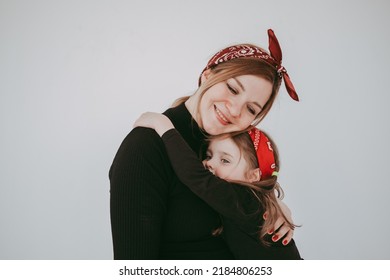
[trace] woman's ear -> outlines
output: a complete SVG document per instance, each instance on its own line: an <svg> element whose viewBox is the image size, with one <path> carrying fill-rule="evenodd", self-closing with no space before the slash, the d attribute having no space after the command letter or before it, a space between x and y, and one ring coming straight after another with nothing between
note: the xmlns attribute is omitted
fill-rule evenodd
<svg viewBox="0 0 390 280"><path fill-rule="evenodd" d="M204 71L201 76L201 84L202 84L207 80L208 80L211 75L211 69L208 69Z"/></svg>
<svg viewBox="0 0 390 280"><path fill-rule="evenodd" d="M259 168L255 168L257 169L253 169L248 172L248 179L250 183L256 182L260 181L261 176L261 172Z"/></svg>

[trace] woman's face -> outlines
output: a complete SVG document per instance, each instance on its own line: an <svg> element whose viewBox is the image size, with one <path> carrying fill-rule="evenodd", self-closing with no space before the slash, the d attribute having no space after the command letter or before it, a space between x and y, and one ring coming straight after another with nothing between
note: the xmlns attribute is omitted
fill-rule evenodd
<svg viewBox="0 0 390 280"><path fill-rule="evenodd" d="M272 92L272 83L263 78L252 75L244 75L231 78L226 81L216 84L205 92L200 102L199 112L202 126L205 131L211 135L217 135L229 132L241 131L247 128L253 121L262 109L270 97Z"/></svg>

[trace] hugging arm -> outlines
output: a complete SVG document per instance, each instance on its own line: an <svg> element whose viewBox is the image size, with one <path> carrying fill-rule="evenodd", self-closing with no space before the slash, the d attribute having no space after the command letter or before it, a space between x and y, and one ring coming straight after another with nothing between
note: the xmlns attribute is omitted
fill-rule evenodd
<svg viewBox="0 0 390 280"><path fill-rule="evenodd" d="M240 194L244 187L224 180L212 174L209 170L205 169L203 165L196 155L182 138L180 134L174 129L170 129L161 136L167 150L168 156L178 178L193 192L219 213L224 216L234 220L239 223L241 220L245 219L248 214L242 205L240 197Z"/></svg>
<svg viewBox="0 0 390 280"><path fill-rule="evenodd" d="M202 163L174 127L168 118L160 114L147 112L143 114L136 122L134 126L146 126L155 129L163 141L170 161L176 174L182 183L184 183L193 192L215 210L222 215L238 221L240 221L245 215L237 202L239 208L235 209L225 201L240 201L238 197L237 188L243 188L236 184L230 183L213 175L210 171L204 168Z"/></svg>
<svg viewBox="0 0 390 280"><path fill-rule="evenodd" d="M135 122L134 126L143 126L155 129L158 134L162 137L172 164L178 177L185 184L196 194L206 202L219 213L230 218L241 219L240 214L242 209L234 209L226 203L227 199L231 201L237 201L237 188L241 186L230 183L215 176L204 168L202 164L193 151L188 146L177 131L172 130L174 127L170 120L162 114L148 112L141 115L141 117ZM279 229L273 240L277 242L280 238L284 236L283 241L289 243L293 234L293 229L284 224L284 220L281 216L273 227ZM284 203L280 201L282 210L287 217L291 216L289 209ZM181 163L191 163L191 168Z"/></svg>

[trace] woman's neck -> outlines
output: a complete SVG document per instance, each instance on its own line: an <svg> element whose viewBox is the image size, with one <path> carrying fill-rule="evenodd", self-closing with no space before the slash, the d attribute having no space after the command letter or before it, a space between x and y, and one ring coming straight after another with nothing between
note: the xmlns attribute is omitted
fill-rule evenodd
<svg viewBox="0 0 390 280"><path fill-rule="evenodd" d="M185 100L185 105L192 117L201 128L201 121L198 113L198 109L199 99L197 94L193 94L195 95L190 96L188 100L186 102Z"/></svg>

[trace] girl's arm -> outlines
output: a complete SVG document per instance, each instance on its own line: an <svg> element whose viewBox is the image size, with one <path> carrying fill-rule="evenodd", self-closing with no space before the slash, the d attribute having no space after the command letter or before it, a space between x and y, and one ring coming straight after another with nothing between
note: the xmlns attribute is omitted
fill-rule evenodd
<svg viewBox="0 0 390 280"><path fill-rule="evenodd" d="M243 194L242 186L228 182L215 176L210 172L204 168L202 163L193 151L189 148L187 144L176 130L170 120L162 114L150 112L145 112L135 122L134 126L142 126L154 129L162 138L167 150L172 165L176 174L182 182L186 185L197 195L218 212L224 216L240 221L249 214L239 203ZM292 238L293 232L288 226L283 224L284 218L279 218L273 228L279 228L278 235L274 235L276 243L283 235L287 235L282 240L289 243ZM290 212L287 206L280 205L287 218L291 216Z"/></svg>
<svg viewBox="0 0 390 280"><path fill-rule="evenodd" d="M159 113L149 112L145 112L136 120L133 126L133 127L137 127L139 126L151 128L155 130L159 135L161 137L167 131L174 128L174 126L170 120L169 118L164 115Z"/></svg>
<svg viewBox="0 0 390 280"><path fill-rule="evenodd" d="M170 120L162 114L148 112L141 115L141 117L135 122L134 126L142 126L154 129L161 137L165 145L169 157L174 170L179 179L193 192L207 203L212 208L222 215L234 220L240 223L248 214L239 202L243 199L239 198L246 192L242 186L228 182L213 175L209 170L205 169L202 163L196 155L176 130Z"/></svg>

